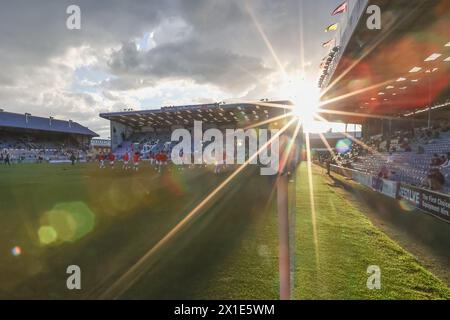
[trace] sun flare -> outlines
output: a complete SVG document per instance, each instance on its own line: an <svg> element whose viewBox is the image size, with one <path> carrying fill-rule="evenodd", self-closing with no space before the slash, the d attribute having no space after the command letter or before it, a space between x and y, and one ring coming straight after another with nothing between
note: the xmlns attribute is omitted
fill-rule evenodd
<svg viewBox="0 0 450 320"><path fill-rule="evenodd" d="M299 75L294 77L288 77L285 82L282 89L283 93L294 105L292 113L302 121L304 130L306 130L314 128L316 116L319 110L320 102L320 89L311 82L309 82Z"/></svg>

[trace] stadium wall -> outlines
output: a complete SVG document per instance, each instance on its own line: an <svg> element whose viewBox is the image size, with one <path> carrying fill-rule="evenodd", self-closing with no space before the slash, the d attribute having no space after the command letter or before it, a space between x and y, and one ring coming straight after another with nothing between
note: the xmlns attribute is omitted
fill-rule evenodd
<svg viewBox="0 0 450 320"><path fill-rule="evenodd" d="M110 127L111 133L110 131L111 141L111 146L112 150L115 150L118 146L122 144L125 139L130 135L132 130L130 128L123 124L114 121L110 121Z"/></svg>
<svg viewBox="0 0 450 320"><path fill-rule="evenodd" d="M377 192L385 195L393 199L402 200L419 209L448 223L450 223L450 196L448 195L416 187L403 183L382 179L378 177L366 174L362 172L350 169L332 165L331 170L338 174L353 180Z"/></svg>

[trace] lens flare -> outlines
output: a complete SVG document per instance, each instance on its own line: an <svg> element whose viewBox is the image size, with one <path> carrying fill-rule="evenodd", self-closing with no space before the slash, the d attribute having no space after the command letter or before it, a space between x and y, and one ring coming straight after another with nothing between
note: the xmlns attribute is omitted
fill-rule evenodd
<svg viewBox="0 0 450 320"><path fill-rule="evenodd" d="M57 240L58 236L57 232L56 231L53 227L49 226L43 226L39 228L38 232L38 236L41 243L41 244L46 245L48 245L55 242Z"/></svg>
<svg viewBox="0 0 450 320"><path fill-rule="evenodd" d="M344 154L350 151L351 150L352 142L350 139L340 139L336 144L336 149L340 154Z"/></svg>
<svg viewBox="0 0 450 320"><path fill-rule="evenodd" d="M399 205L402 210L406 212L411 212L415 210L416 208L413 204L408 201L404 199L400 199L402 200L399 200Z"/></svg>
<svg viewBox="0 0 450 320"><path fill-rule="evenodd" d="M186 180L186 176L179 171L171 169L173 170L170 170L164 174L162 179L163 179L164 186L168 188L172 194L176 195L178 197L185 195L188 189L187 183Z"/></svg>
<svg viewBox="0 0 450 320"><path fill-rule="evenodd" d="M95 225L95 216L88 206L82 202L71 202L67 203L61 203L56 205L49 211L44 214L41 220L41 227L38 232L39 239L42 244L47 245L57 241L68 242L72 242L80 239L92 231Z"/></svg>
<svg viewBox="0 0 450 320"><path fill-rule="evenodd" d="M16 257L20 256L22 254L22 250L21 247L17 246L13 247L11 250L11 254Z"/></svg>

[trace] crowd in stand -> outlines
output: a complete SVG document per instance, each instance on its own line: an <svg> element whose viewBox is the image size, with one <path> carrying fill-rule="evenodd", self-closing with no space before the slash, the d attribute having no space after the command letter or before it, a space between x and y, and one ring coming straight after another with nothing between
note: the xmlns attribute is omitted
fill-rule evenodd
<svg viewBox="0 0 450 320"><path fill-rule="evenodd" d="M381 178L402 182L439 192L449 192L450 188L450 123L442 123L434 127L400 131L389 137L378 135L362 141L359 145L355 142L350 150L342 154L330 155L322 155L317 159L326 165L332 164L365 172Z"/></svg>
<svg viewBox="0 0 450 320"><path fill-rule="evenodd" d="M77 159L86 159L87 155L88 146L83 146L74 139L66 140L62 140L62 138L56 137L47 138L43 137L35 137L27 135L15 136L9 136L6 134L0 138L0 162L5 164L18 163L40 163L46 161L69 161L74 157Z"/></svg>
<svg viewBox="0 0 450 320"><path fill-rule="evenodd" d="M10 163L38 163L54 161L70 161L73 155L78 160L86 160L88 157L85 151L81 149L71 148L63 149L41 150L28 150L20 149L22 150L12 149L3 149L0 153L0 162L4 162L8 158Z"/></svg>

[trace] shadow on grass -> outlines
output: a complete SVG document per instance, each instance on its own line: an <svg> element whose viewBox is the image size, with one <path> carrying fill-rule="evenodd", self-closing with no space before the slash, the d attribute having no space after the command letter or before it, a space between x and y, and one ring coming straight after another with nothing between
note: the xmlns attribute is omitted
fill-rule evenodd
<svg viewBox="0 0 450 320"><path fill-rule="evenodd" d="M203 294L204 290L212 285L211 280L215 278L223 260L231 254L243 238L249 226L263 215L269 201L272 184L269 178L259 176L250 170L245 172L237 180L224 190L217 200L200 213L200 217L195 220L186 230L177 236L158 255L155 261L149 261L149 269L139 282L124 294L121 298L130 299L208 299Z"/></svg>
<svg viewBox="0 0 450 320"><path fill-rule="evenodd" d="M39 249L39 254L29 258L32 263L40 266L41 270L32 276L22 271L16 278L20 281L14 288L0 288L0 296L11 299L96 299L175 226L185 215L226 178L226 174L217 176L207 170L189 170L184 172L159 175L148 168L140 173L113 172L109 170L101 171L92 166L63 171L56 177L54 168L47 168L53 175L49 175L48 188L39 193L45 194L45 206L74 199L86 202L97 214L98 221L95 230L79 241L71 243L63 243ZM179 299L200 298L204 289L209 287L224 258L229 257L246 234L247 229L268 210L273 182L270 177L261 177L253 167L245 170L206 207L197 216L194 220L146 263L143 275L120 299ZM73 264L80 266L82 273L82 291L66 289L66 268ZM111 202L115 202L119 211L112 215L108 212ZM67 175L74 175L77 179L67 188ZM105 197L111 188L116 191L113 198ZM37 197L36 190L30 187L25 191ZM123 206L128 197L132 197L131 207ZM14 276L13 265L8 265L9 272ZM15 190L24 183L16 183ZM35 179L39 178L44 171L36 175ZM11 208L15 208L15 201Z"/></svg>
<svg viewBox="0 0 450 320"><path fill-rule="evenodd" d="M450 273L447 271L450 264L450 224L444 222L420 210L411 208L409 210L402 207L399 201L376 192L351 180L347 180L343 177L331 176L332 183L327 184L331 187L341 188L350 194L366 208L366 212L371 220L374 224L382 227L383 231L393 238L415 255L419 254L419 250L426 255L429 262L434 264L437 260L440 277L448 284L450 284Z"/></svg>

